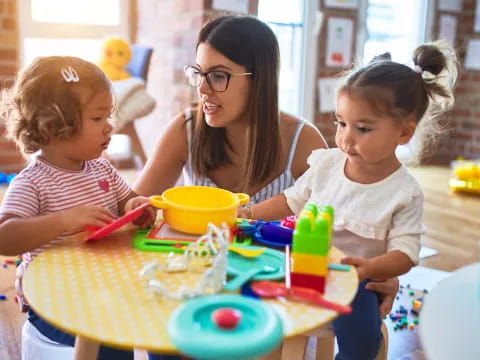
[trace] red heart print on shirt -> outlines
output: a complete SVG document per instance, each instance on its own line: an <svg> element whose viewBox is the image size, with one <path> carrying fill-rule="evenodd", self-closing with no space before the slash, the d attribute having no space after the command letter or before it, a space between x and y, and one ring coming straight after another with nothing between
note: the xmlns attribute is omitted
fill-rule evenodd
<svg viewBox="0 0 480 360"><path fill-rule="evenodd" d="M105 192L108 192L109 190L109 182L105 179L103 179L98 181L98 184L100 188L101 189Z"/></svg>

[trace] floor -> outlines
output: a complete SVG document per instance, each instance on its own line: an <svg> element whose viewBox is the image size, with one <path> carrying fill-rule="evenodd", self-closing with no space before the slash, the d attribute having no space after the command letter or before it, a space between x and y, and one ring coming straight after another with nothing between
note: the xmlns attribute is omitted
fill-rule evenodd
<svg viewBox="0 0 480 360"><path fill-rule="evenodd" d="M438 251L436 255L421 260L420 265L424 267L446 271L452 271L471 263L479 261L479 245L480 219L477 212L480 207L480 197L451 193L447 185L450 172L448 168L432 167L419 167L411 170L423 188L425 195L425 223L427 231L422 244ZM17 360L21 358L20 351L21 327L25 318L19 311L18 307L14 300L14 290L13 286L15 265L8 264L0 269L0 295L6 295L7 299L0 302L0 359ZM389 333L389 348L388 359L395 360L424 360L424 356L418 336L416 327L412 330L394 330L392 321L388 318L386 322ZM409 279L402 282L405 287L394 305L394 311L402 305L409 309L411 305L412 299L422 296L424 287L414 290L414 296L409 295L407 287ZM424 283L432 285L438 280L438 273L422 273ZM311 338L306 352L305 359L314 360L315 339ZM121 173L130 182L134 180L135 174L134 170ZM4 264L7 258L0 256L0 264Z"/></svg>

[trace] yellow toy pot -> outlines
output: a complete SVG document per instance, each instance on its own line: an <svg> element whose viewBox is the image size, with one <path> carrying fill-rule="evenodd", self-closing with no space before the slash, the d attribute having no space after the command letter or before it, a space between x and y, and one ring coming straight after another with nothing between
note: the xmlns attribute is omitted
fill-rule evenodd
<svg viewBox="0 0 480 360"><path fill-rule="evenodd" d="M150 197L150 204L155 207L163 209L163 213L164 221L172 228L178 231L197 235L201 235L207 233L207 224L210 222L218 226L224 222L230 227L234 225L236 220L238 207L249 202L249 195L242 193L235 193L222 189L212 187L198 186L182 186L168 189L159 196L158 195Z"/></svg>

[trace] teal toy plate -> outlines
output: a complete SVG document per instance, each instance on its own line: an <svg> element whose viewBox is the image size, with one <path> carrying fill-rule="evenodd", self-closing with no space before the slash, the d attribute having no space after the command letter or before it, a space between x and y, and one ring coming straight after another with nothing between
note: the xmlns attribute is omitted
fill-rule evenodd
<svg viewBox="0 0 480 360"><path fill-rule="evenodd" d="M266 248L262 254L256 257L248 258L233 252L229 251L227 259L227 273L232 276L236 276L254 268L261 268L267 265L274 267L278 270L272 272L264 273L260 273L252 277L252 280L276 280L284 278L285 274L285 257L283 252L277 250ZM246 248L257 249L260 247L254 246L243 246Z"/></svg>
<svg viewBox="0 0 480 360"><path fill-rule="evenodd" d="M266 304L258 300L238 295L216 295L196 298L188 301L178 307L172 314L167 325L168 334L172 342L181 353L196 359L210 360L223 359L236 360L251 359L269 353L280 343L283 337L283 330L282 323L276 313ZM241 313L241 318L235 329L219 329L212 319L212 315L214 311L222 308L233 308Z"/></svg>

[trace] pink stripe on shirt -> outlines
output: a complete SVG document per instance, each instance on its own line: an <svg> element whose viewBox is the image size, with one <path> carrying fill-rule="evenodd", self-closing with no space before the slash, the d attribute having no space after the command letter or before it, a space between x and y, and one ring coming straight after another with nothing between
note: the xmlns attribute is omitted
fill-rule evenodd
<svg viewBox="0 0 480 360"><path fill-rule="evenodd" d="M132 190L120 176L117 171L107 160L102 158L86 161L82 170L73 171L57 168L42 159L38 158L26 168L12 181L7 190L0 209L0 215L11 214L24 218L35 217L65 210L81 205L93 205L102 206L110 210L115 216L119 215L118 203L129 195ZM23 255L25 266L29 264L31 260L45 249L69 234L62 234L59 238L41 247Z"/></svg>

